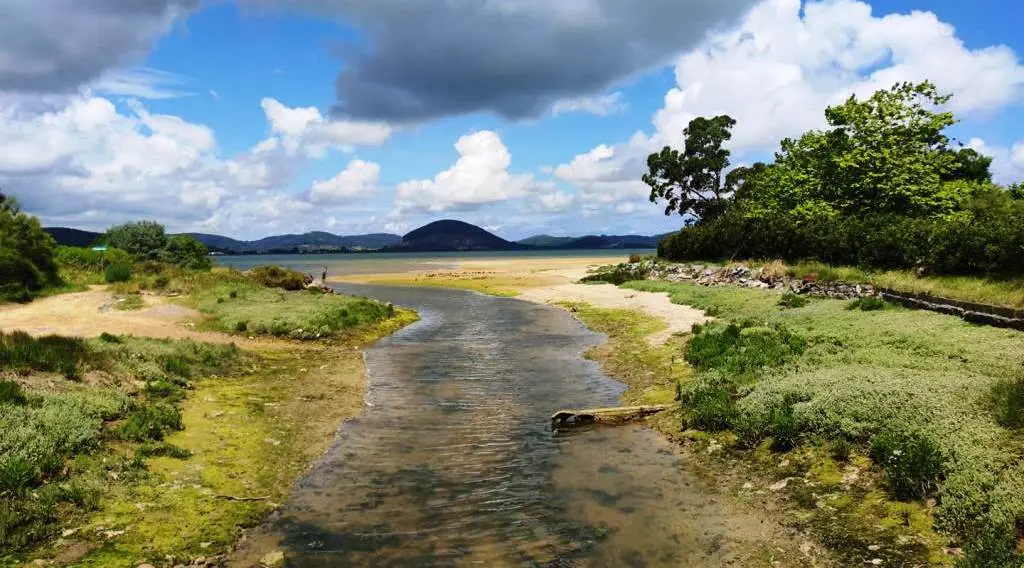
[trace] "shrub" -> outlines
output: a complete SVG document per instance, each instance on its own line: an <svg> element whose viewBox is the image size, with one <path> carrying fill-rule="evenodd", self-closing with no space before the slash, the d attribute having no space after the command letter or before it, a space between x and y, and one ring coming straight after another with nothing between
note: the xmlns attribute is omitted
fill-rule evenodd
<svg viewBox="0 0 1024 568"><path fill-rule="evenodd" d="M1002 426L1009 428L1018 429L1024 427L1024 376L1011 380L1001 381L994 386L990 395L995 413L996 421Z"/></svg>
<svg viewBox="0 0 1024 568"><path fill-rule="evenodd" d="M642 258L639 254L633 253L629 255L628 261L629 263L634 264L639 263L642 259Z"/></svg>
<svg viewBox="0 0 1024 568"><path fill-rule="evenodd" d="M856 299L850 302L846 306L847 310L875 311L887 309L888 303L884 300L880 298L871 296Z"/></svg>
<svg viewBox="0 0 1024 568"><path fill-rule="evenodd" d="M170 382L162 380L157 380L147 384L146 391L149 397L163 399L169 402L179 402L185 398L185 391L179 386Z"/></svg>
<svg viewBox="0 0 1024 568"><path fill-rule="evenodd" d="M167 404L158 403L140 408L132 412L125 421L117 427L116 432L121 439L135 441L162 440L166 432L172 430L179 430L183 428L180 411L174 407Z"/></svg>
<svg viewBox="0 0 1024 568"><path fill-rule="evenodd" d="M191 451L166 442L158 443L142 443L136 450L136 457L143 459L150 457L159 456L170 457L176 459L187 459L193 455Z"/></svg>
<svg viewBox="0 0 1024 568"><path fill-rule="evenodd" d="M833 459L839 462L846 462L850 459L853 450L853 446L850 441L843 437L830 441L829 448L829 452Z"/></svg>
<svg viewBox="0 0 1024 568"><path fill-rule="evenodd" d="M250 278L262 285L269 288L281 288L287 290L300 290L305 288L306 277L302 273L289 269L276 266L260 266L252 269L249 273Z"/></svg>
<svg viewBox="0 0 1024 568"><path fill-rule="evenodd" d="M799 308L805 306L811 302L807 297L792 293L785 293L780 299L778 303L779 306L785 308Z"/></svg>
<svg viewBox="0 0 1024 568"><path fill-rule="evenodd" d="M237 321L234 327L235 331L239 333L245 333L248 329L248 322L244 320L239 320L241 321Z"/></svg>
<svg viewBox="0 0 1024 568"><path fill-rule="evenodd" d="M159 260L161 253L168 242L164 227L158 223L151 221L143 221L129 223L112 227L106 232L106 242L111 246L125 251L139 261L150 260Z"/></svg>
<svg viewBox="0 0 1024 568"><path fill-rule="evenodd" d="M125 264L111 264L105 268L105 281L109 283L122 282L126 282L130 280L132 276L132 266Z"/></svg>
<svg viewBox="0 0 1024 568"><path fill-rule="evenodd" d="M43 230L37 218L23 213L15 200L0 194L0 300L11 301L26 301L46 286L58 284L60 280L55 259L55 243L51 236Z"/></svg>
<svg viewBox="0 0 1024 568"><path fill-rule="evenodd" d="M936 444L926 437L919 435L910 435L885 432L872 437L870 447L870 456L875 463L883 467L887 486L891 494L898 499L907 500L923 497L936 490L944 470L944 460Z"/></svg>
<svg viewBox="0 0 1024 568"><path fill-rule="evenodd" d="M159 289L164 289L169 285L170 281L169 277L165 275L161 275L154 279L154 288Z"/></svg>
<svg viewBox="0 0 1024 568"><path fill-rule="evenodd" d="M788 451L797 445L801 431L801 425L794 412L794 405L806 400L795 393L787 393L780 403L772 406L768 414L767 434L772 437L771 449L775 451Z"/></svg>
<svg viewBox="0 0 1024 568"><path fill-rule="evenodd" d="M106 332L102 332L98 339L102 342L106 343L119 344L123 342L120 337L111 334Z"/></svg>
<svg viewBox="0 0 1024 568"><path fill-rule="evenodd" d="M14 332L7 334L0 332L0 368L23 372L27 371L58 372L70 379L78 379L78 364L88 355L85 344L81 339L56 336L49 336L34 338L23 332Z"/></svg>
<svg viewBox="0 0 1024 568"><path fill-rule="evenodd" d="M726 430L732 427L737 415L736 406L734 400L733 388L727 383L718 381L696 382L689 390L684 390L681 394L681 400L684 408L689 417L690 425L700 429L715 432Z"/></svg>
<svg viewBox="0 0 1024 568"><path fill-rule="evenodd" d="M185 378L191 377L191 369L189 363L184 357L178 356L169 356L162 357L160 361L161 366L167 373Z"/></svg>
<svg viewBox="0 0 1024 568"><path fill-rule="evenodd" d="M38 485L40 481L39 471L32 463L24 459L16 457L9 458L0 458L0 495L5 493L18 494Z"/></svg>
<svg viewBox="0 0 1024 568"><path fill-rule="evenodd" d="M21 386L16 382L5 380L0 380L0 404L25 404L27 400Z"/></svg>
<svg viewBox="0 0 1024 568"><path fill-rule="evenodd" d="M642 280L646 279L649 274L650 268L642 265L630 264L620 264L612 266L606 266L602 267L595 272L584 277L580 281L586 283L604 282L618 285L628 281Z"/></svg>
<svg viewBox="0 0 1024 568"><path fill-rule="evenodd" d="M212 261L209 257L209 251L206 246L191 236L185 235L177 235L169 238L161 255L166 261L183 268L195 270L209 270L212 266Z"/></svg>
<svg viewBox="0 0 1024 568"><path fill-rule="evenodd" d="M717 369L737 375L750 374L768 368L780 366L804 352L807 341L780 325L768 327L756 326L750 322L744 322L739 324L731 323L727 325L715 324L694 326L694 334L687 347L685 359L700 370Z"/></svg>

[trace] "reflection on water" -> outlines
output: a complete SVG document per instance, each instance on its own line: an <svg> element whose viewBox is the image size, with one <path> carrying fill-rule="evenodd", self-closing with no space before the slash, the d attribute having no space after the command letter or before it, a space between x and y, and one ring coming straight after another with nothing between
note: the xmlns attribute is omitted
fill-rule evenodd
<svg viewBox="0 0 1024 568"><path fill-rule="evenodd" d="M380 343L366 354L369 376L368 408L362 417L342 428L329 454L296 486L288 503L263 531L280 539L291 566L612 566L717 565L724 552L719 531L733 520L703 511L707 498L681 470L681 458L653 433L637 427L592 429L553 437L547 420L555 408L612 405L623 388L580 355L583 349L601 340L562 311L512 300L446 290L345 286L346 290L417 308L423 320Z"/></svg>

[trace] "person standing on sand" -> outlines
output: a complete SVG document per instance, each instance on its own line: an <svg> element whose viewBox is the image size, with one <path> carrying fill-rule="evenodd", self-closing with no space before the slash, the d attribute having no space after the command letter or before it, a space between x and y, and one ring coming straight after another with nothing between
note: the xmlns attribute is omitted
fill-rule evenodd
<svg viewBox="0 0 1024 568"><path fill-rule="evenodd" d="M322 277L321 281L324 285L326 283L327 273L327 266L325 265L323 266Z"/></svg>

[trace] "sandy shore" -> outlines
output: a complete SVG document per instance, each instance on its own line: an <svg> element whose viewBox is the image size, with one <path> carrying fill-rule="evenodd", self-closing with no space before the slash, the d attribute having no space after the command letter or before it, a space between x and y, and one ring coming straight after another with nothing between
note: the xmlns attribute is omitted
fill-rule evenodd
<svg viewBox="0 0 1024 568"><path fill-rule="evenodd" d="M621 288L608 284L582 284L578 283L589 271L602 265L624 262L625 258L620 255L610 255L605 257L526 258L472 260L459 262L457 268L433 271L412 271L401 273L353 275L330 280L336 282L356 282L386 284L426 285L469 289L506 296L537 303L583 302L599 308L642 311L663 321L668 328L648 338L652 343L661 344L673 334L689 332L694 324L701 323L710 319L701 311L690 307L672 303L667 294L635 291Z"/></svg>

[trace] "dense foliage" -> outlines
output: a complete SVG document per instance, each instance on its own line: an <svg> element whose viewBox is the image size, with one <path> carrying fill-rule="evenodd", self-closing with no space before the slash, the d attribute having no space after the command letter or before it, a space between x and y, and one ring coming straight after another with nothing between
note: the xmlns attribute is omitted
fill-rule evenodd
<svg viewBox="0 0 1024 568"><path fill-rule="evenodd" d="M749 258L815 259L831 263L896 268L918 268L939 273L1024 272L1024 193L1018 185L1004 189L992 183L989 168L991 160L969 148L957 148L943 132L956 122L952 113L936 111L950 100L930 83L918 84L902 83L862 101L854 97L825 111L830 129L809 131L798 139L784 139L773 163L735 169L728 174L730 190L717 213L709 216L696 212L691 225L661 242L659 254L670 259Z"/></svg>
<svg viewBox="0 0 1024 568"><path fill-rule="evenodd" d="M127 251L137 262L150 261L160 261L191 269L208 270L212 265L207 247L192 237L185 235L179 235L168 237L162 224L151 221L139 221L111 227L105 236L108 246Z"/></svg>
<svg viewBox="0 0 1024 568"><path fill-rule="evenodd" d="M26 301L45 287L59 282L57 266L54 257L55 241L44 232L37 219L22 212L16 201L0 193L0 300L13 301Z"/></svg>

